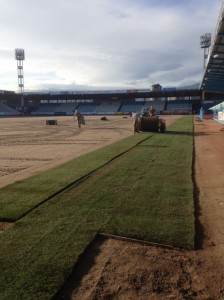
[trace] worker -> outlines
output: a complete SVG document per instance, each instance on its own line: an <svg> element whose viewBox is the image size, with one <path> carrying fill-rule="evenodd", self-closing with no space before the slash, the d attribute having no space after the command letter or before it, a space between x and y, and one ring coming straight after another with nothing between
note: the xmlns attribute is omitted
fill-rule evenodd
<svg viewBox="0 0 224 300"><path fill-rule="evenodd" d="M149 112L149 116L152 117L156 115L156 110L152 107L154 106L150 106Z"/></svg>
<svg viewBox="0 0 224 300"><path fill-rule="evenodd" d="M78 127L81 128L81 126L83 123L83 117L80 112L77 111L73 114L76 115L77 120L78 124Z"/></svg>
<svg viewBox="0 0 224 300"><path fill-rule="evenodd" d="M77 118L77 110L74 110L73 113L74 122L76 122Z"/></svg>
<svg viewBox="0 0 224 300"><path fill-rule="evenodd" d="M140 132L140 121L141 123L140 119L140 115L141 114L137 113L135 115L134 130L134 134L136 132Z"/></svg>

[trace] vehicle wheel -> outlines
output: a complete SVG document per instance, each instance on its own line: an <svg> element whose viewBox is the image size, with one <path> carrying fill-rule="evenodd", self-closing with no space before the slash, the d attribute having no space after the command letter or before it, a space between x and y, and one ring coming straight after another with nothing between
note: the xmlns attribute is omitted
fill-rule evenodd
<svg viewBox="0 0 224 300"><path fill-rule="evenodd" d="M160 127L160 131L161 133L165 133L166 129L166 124L163 122L161 122Z"/></svg>

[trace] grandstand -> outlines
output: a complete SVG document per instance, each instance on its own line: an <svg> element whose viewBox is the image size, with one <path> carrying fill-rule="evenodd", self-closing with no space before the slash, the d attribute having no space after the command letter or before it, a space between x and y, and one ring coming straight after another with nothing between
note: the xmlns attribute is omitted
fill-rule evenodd
<svg viewBox="0 0 224 300"><path fill-rule="evenodd" d="M143 108L145 103L143 102L128 102L130 103L126 103L122 104L119 110L120 113L128 113L135 112L133 113L141 112L141 111Z"/></svg>
<svg viewBox="0 0 224 300"><path fill-rule="evenodd" d="M25 93L25 113L35 116L46 115L72 115L76 109L82 114L91 115L99 115L126 114L133 112L140 112L147 107L152 106L156 109L157 113L170 114L187 114L199 111L202 103L202 90L178 89L169 89L163 88L160 92L156 92L148 90L122 91L104 91L92 92L88 91L84 92L73 92ZM15 110L6 109L6 107L2 110L1 115L17 115L16 109L20 106L20 95L15 93L0 93L0 102ZM204 102L205 113L209 113L209 108L221 102L220 99L223 99L223 94L206 91ZM207 104L211 101L211 105Z"/></svg>
<svg viewBox="0 0 224 300"><path fill-rule="evenodd" d="M81 114L85 114L89 115L93 114L92 115L96 114L96 104L89 104L81 103L83 104L79 104L76 108Z"/></svg>
<svg viewBox="0 0 224 300"><path fill-rule="evenodd" d="M165 106L165 101L156 100L154 101L148 101L144 99L140 102L132 101L126 102L128 101L107 101L107 100L96 103L95 102L91 103L79 103L81 104L75 103L41 103L37 109L31 113L34 115L72 115L76 109L82 114L93 115L112 115L117 113L121 113L126 114L132 112L136 113L137 112L141 112L145 107L153 106L156 110L159 113L163 111Z"/></svg>
<svg viewBox="0 0 224 300"><path fill-rule="evenodd" d="M48 102L40 103L36 110L32 111L31 115L73 115L74 111L77 109L78 105L77 103L72 102L58 103L60 102L52 103ZM88 107L87 110L88 112Z"/></svg>
<svg viewBox="0 0 224 300"><path fill-rule="evenodd" d="M146 107L148 107L153 106L153 108L157 111L155 112L160 113L164 111L165 109L166 101L158 100L155 100L151 101L146 101L145 106Z"/></svg>
<svg viewBox="0 0 224 300"><path fill-rule="evenodd" d="M171 100L167 102L166 112L170 113L179 114L177 113L184 114L188 113L188 114L192 113L192 101L186 100Z"/></svg>
<svg viewBox="0 0 224 300"><path fill-rule="evenodd" d="M55 109L55 113L58 114L68 115L72 115L77 105L75 105L72 103L65 103L63 104L59 104L57 108Z"/></svg>
<svg viewBox="0 0 224 300"><path fill-rule="evenodd" d="M159 112L164 111L165 101L158 101L160 100L152 101L144 101L140 102L128 101L130 102L124 101L102 101L98 103L79 103L81 104L73 103L41 103L37 109L31 113L34 115L72 115L76 109L82 114L93 115L110 115L118 113L122 113L124 114L132 112L141 112L145 108L151 106L155 107L156 111Z"/></svg>
<svg viewBox="0 0 224 300"><path fill-rule="evenodd" d="M59 106L58 104L40 104L40 105L37 110L33 111L32 114L33 115L54 115L56 113Z"/></svg>
<svg viewBox="0 0 224 300"><path fill-rule="evenodd" d="M118 112L121 105L120 101L113 102L109 102L105 101L106 102L101 102L96 108L96 114L103 114L107 115L114 114Z"/></svg>
<svg viewBox="0 0 224 300"><path fill-rule="evenodd" d="M0 116L15 116L21 114L18 111L6 105L7 104L0 103Z"/></svg>

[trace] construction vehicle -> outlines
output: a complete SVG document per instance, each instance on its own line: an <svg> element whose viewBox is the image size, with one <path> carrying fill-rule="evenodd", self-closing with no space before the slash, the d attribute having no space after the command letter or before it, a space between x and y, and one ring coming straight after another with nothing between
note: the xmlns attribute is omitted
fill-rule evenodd
<svg viewBox="0 0 224 300"><path fill-rule="evenodd" d="M151 107L150 109L146 109L140 114L136 114L134 125L134 132L146 131L147 132L157 132L164 133L166 130L166 124L165 120L156 115L156 110Z"/></svg>

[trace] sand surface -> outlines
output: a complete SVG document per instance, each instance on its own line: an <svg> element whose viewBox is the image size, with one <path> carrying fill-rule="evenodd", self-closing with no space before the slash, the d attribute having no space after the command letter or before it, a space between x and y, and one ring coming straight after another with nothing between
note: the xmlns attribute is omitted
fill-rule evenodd
<svg viewBox="0 0 224 300"><path fill-rule="evenodd" d="M0 188L13 182L26 178L39 172L61 164L71 159L104 146L112 143L133 134L133 120L130 118L125 119L119 116L116 117L108 116L109 121L101 121L99 117L86 117L86 125L79 129L73 117L38 117L16 118L4 118L0 119ZM58 119L58 126L45 126L46 119Z"/></svg>
<svg viewBox="0 0 224 300"><path fill-rule="evenodd" d="M199 197L197 205L197 214L200 230L197 237L200 248L196 251L180 251L151 246L142 245L138 243L98 238L91 245L75 267L72 275L57 299L96 300L104 299L158 300L171 299L175 300L190 299L196 299L219 300L224 299L224 186L224 160L223 156L224 142L224 132L221 125L211 120L207 120L202 123L195 121L196 136L195 140L196 152L196 179L199 190Z"/></svg>

